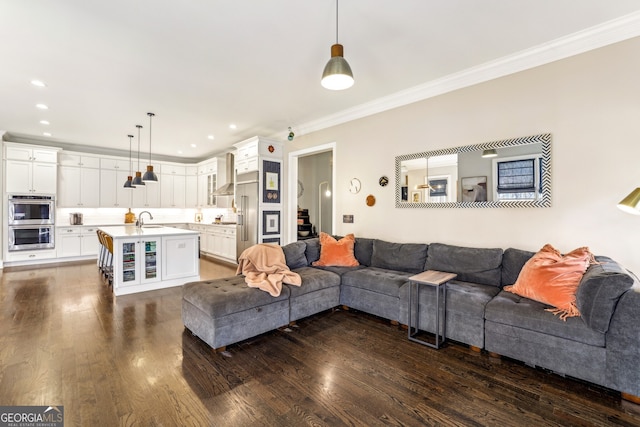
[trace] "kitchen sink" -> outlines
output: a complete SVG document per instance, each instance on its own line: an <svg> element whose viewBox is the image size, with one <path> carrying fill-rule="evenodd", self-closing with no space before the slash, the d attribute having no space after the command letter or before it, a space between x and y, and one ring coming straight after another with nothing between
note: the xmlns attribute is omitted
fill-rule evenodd
<svg viewBox="0 0 640 427"><path fill-rule="evenodd" d="M162 228L165 226L161 225L143 225L142 228Z"/></svg>

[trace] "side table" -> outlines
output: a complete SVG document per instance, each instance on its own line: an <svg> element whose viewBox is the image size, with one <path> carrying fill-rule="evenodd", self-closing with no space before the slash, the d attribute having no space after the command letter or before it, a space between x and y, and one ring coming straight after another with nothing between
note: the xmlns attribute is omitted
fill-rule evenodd
<svg viewBox="0 0 640 427"><path fill-rule="evenodd" d="M455 278L457 275L453 273L444 272L433 270L428 270L410 277L409 302L408 335L408 339L415 342L437 349L445 342L446 338L445 334L446 330L446 300L447 282ZM416 338L419 330L420 285L434 286L436 294L435 333L435 342L432 343ZM415 326L413 323L413 313L415 310ZM442 310L440 310L440 299L442 296ZM413 298L414 288L416 294L415 303ZM442 323L442 329L439 328Z"/></svg>

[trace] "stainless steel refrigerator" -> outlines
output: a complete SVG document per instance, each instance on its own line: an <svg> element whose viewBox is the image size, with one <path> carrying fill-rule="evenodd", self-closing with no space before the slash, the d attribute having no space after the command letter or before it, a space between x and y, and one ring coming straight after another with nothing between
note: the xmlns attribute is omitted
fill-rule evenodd
<svg viewBox="0 0 640 427"><path fill-rule="evenodd" d="M236 179L235 200L237 208L236 255L239 258L243 251L249 247L258 243L258 222L259 182L259 176L257 171L238 175Z"/></svg>

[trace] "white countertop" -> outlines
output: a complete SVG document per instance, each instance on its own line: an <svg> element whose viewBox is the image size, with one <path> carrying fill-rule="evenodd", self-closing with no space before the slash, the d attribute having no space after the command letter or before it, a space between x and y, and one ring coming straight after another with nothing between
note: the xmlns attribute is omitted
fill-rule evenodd
<svg viewBox="0 0 640 427"><path fill-rule="evenodd" d="M126 226L123 225L119 226L109 226L100 227L98 228L115 239L119 238L136 237L140 236L155 237L174 235L195 235L199 234L197 231L167 227L150 226L144 227L144 226L140 229L134 225L128 225Z"/></svg>

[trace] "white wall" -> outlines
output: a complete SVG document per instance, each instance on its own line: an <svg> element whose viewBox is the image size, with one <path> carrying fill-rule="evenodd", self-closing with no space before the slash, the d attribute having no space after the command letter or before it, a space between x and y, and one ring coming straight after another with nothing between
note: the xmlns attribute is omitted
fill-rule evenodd
<svg viewBox="0 0 640 427"><path fill-rule="evenodd" d="M354 233L358 236L374 237L397 242L438 242L477 247L514 247L534 251L549 242L565 253L579 246L589 246L594 253L610 256L640 274L640 217L627 214L616 208L615 204L640 184L640 37L563 60L467 88L296 138L285 146L285 151L294 151L336 141L336 181L333 185L337 219L344 214L354 214L354 224L333 224L336 234ZM399 155L536 134L552 133L552 207L532 209L396 209L394 201L395 182L394 159ZM348 193L348 180L357 176L362 182L362 191L356 195ZM380 187L377 181L382 174L392 179L388 186ZM367 207L364 200L369 193L377 199L374 207Z"/></svg>

